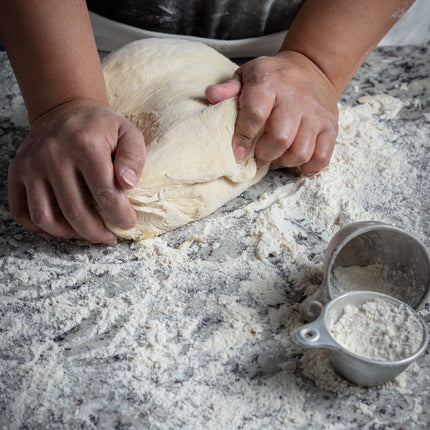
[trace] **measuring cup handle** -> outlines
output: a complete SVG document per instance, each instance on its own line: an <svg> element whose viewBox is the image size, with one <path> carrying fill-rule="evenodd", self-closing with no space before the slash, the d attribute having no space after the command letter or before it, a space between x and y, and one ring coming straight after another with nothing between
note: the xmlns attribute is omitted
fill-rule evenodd
<svg viewBox="0 0 430 430"><path fill-rule="evenodd" d="M295 343L305 347L324 347L333 348L335 345L335 343L327 328L326 327L322 318L319 319L311 323L305 325L295 330L293 334L293 340Z"/></svg>
<svg viewBox="0 0 430 430"><path fill-rule="evenodd" d="M308 297L301 303L299 308L302 318L306 321L312 321L316 319L321 313L323 307L330 299L328 291L328 287L326 278L324 278L322 283L319 289L315 293Z"/></svg>

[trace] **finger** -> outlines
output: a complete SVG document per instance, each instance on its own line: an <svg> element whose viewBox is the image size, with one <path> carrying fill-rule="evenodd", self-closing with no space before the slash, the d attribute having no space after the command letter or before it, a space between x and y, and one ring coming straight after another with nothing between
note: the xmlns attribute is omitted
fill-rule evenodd
<svg viewBox="0 0 430 430"><path fill-rule="evenodd" d="M313 130L312 125L307 120L302 120L294 140L293 142L286 152L279 158L273 162L271 168L290 167L298 167L308 162L312 157L316 142L316 134Z"/></svg>
<svg viewBox="0 0 430 430"><path fill-rule="evenodd" d="M9 178L8 185L9 207L12 219L18 223L25 228L33 232L41 232L42 230L32 222L30 214L28 207L28 203L26 189L24 185Z"/></svg>
<svg viewBox="0 0 430 430"><path fill-rule="evenodd" d="M302 165L301 168L302 172L308 175L316 174L328 166L329 163L334 150L335 142L335 133L329 131L325 131L318 135L313 155L310 161Z"/></svg>
<svg viewBox="0 0 430 430"><path fill-rule="evenodd" d="M275 101L273 93L265 91L264 88L257 85L242 88L242 92L239 98L239 111L236 121L235 130L232 141L233 149L237 161L243 161L249 153L256 138L263 128L272 110Z"/></svg>
<svg viewBox="0 0 430 430"><path fill-rule="evenodd" d="M242 87L241 79L239 75L235 74L233 78L223 83L217 84L212 85L207 88L205 93L208 100L210 104L216 104L220 102L229 98L235 97L239 95Z"/></svg>
<svg viewBox="0 0 430 430"><path fill-rule="evenodd" d="M261 137L258 140L255 147L255 157L258 161L267 162L273 161L281 157L286 152L293 142L297 133L300 122L300 117L294 112L284 109L276 105L265 125L265 131Z"/></svg>
<svg viewBox="0 0 430 430"><path fill-rule="evenodd" d="M63 180L53 181L53 185L54 193L58 202L58 205L64 217L76 233L75 238L83 238L88 241L94 243L104 243L110 245L116 244L116 237L110 230L106 228L100 216L92 204L90 194L83 181L76 172L71 168L67 171L62 173Z"/></svg>
<svg viewBox="0 0 430 430"><path fill-rule="evenodd" d="M138 182L140 178L146 157L146 149L143 136L139 129L127 121L124 126L120 127L117 148L115 154L114 164L115 176L120 186L125 189L133 188Z"/></svg>
<svg viewBox="0 0 430 430"><path fill-rule="evenodd" d="M39 228L40 230L53 236L60 237L68 239L76 237L76 232L63 216L59 208L51 187L49 184L42 180L38 180L27 184L27 199L30 217L33 224Z"/></svg>
<svg viewBox="0 0 430 430"><path fill-rule="evenodd" d="M133 227L136 221L136 214L130 203L128 198L123 190L117 183L112 162L109 153L102 148L95 148L92 155L91 159L84 160L80 168L84 181L87 186L92 197L104 215L112 224L121 228L128 229Z"/></svg>

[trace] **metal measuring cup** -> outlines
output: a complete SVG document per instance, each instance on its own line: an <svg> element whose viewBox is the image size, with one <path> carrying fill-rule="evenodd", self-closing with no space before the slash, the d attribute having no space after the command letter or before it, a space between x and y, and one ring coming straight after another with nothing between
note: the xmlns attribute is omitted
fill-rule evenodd
<svg viewBox="0 0 430 430"><path fill-rule="evenodd" d="M311 321L318 317L324 305L333 298L341 295L353 289L353 285L344 285L335 275L336 268L341 267L359 266L364 267L377 263L394 270L391 281L393 289L383 293L396 297L418 311L423 306L429 298L430 286L430 254L424 244L411 234L400 229L381 222L369 221L362 221L346 225L335 234L329 243L325 253L324 264L325 268L324 277L320 287L316 292L301 303L300 310L303 320ZM373 291L375 286L368 285L358 289ZM411 281L412 289L404 285L406 276Z"/></svg>
<svg viewBox="0 0 430 430"><path fill-rule="evenodd" d="M329 302L326 306L318 319L295 330L293 334L293 340L298 344L305 347L317 347L330 349L330 358L336 371L346 379L358 385L369 386L380 385L394 379L425 351L428 343L428 333L425 323L412 308L401 301L384 294L368 291L353 291L345 294ZM331 334L331 329L347 305L357 306L376 298L381 298L395 303L399 306L407 306L419 321L422 328L422 341L418 350L408 357L397 361L382 361L365 358L347 350L336 341Z"/></svg>

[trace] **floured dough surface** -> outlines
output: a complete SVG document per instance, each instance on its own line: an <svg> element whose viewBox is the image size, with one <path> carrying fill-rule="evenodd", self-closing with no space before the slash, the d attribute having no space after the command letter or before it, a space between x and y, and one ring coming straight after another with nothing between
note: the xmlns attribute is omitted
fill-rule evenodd
<svg viewBox="0 0 430 430"><path fill-rule="evenodd" d="M211 84L223 82L232 76L238 65L204 44L180 40L158 39L147 39L134 42L107 56L102 64L111 107L137 125L143 133L147 147L147 159L138 185L128 192L131 202L137 213L138 221L134 229L124 230L108 224L112 231L119 236L131 239L145 239L168 231L209 214L261 179L267 172L267 166L258 169L252 154L241 164L236 163L231 144L238 107L236 98L226 100L216 105L209 105L205 96L205 89Z"/></svg>

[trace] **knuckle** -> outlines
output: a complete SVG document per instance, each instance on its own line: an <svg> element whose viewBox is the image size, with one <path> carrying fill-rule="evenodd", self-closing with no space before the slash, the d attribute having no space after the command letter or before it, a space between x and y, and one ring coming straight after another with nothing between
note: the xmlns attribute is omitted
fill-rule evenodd
<svg viewBox="0 0 430 430"><path fill-rule="evenodd" d="M70 205L66 205L63 210L63 216L66 218L70 225L74 226L80 224L83 218L83 214L82 213L76 206Z"/></svg>
<svg viewBox="0 0 430 430"><path fill-rule="evenodd" d="M62 118L63 124L64 124L64 128L70 132L70 133L74 133L78 132L78 130L82 129L82 119L79 115L74 114L70 115L67 115Z"/></svg>
<svg viewBox="0 0 430 430"><path fill-rule="evenodd" d="M138 126L139 125L134 123L128 119L125 118L126 124L126 129L127 133L130 133L137 137L142 138L143 138L143 134L141 130Z"/></svg>
<svg viewBox="0 0 430 430"><path fill-rule="evenodd" d="M274 75L276 74L276 71L271 68L262 58L257 58L247 63L243 70L243 79L249 83L260 85L264 86L272 84Z"/></svg>
<svg viewBox="0 0 430 430"><path fill-rule="evenodd" d="M80 169L86 172L92 172L105 165L106 161L109 159L111 152L106 153L105 149L101 144L100 146L96 140L91 141L83 139L81 141L77 141L76 147L73 149L74 153L73 158L75 161L75 163L79 163Z"/></svg>
<svg viewBox="0 0 430 430"><path fill-rule="evenodd" d="M259 104L252 104L254 105L249 105L244 109L248 118L248 121L254 126L259 126L263 124L267 118L266 117L266 112L264 106L263 106Z"/></svg>
<svg viewBox="0 0 430 430"><path fill-rule="evenodd" d="M320 170L328 166L330 162L330 158L329 154L322 154L324 155L320 155L316 160L318 166Z"/></svg>
<svg viewBox="0 0 430 430"><path fill-rule="evenodd" d="M319 170L323 169L329 165L332 153L332 149L328 147L323 147L325 148L318 148L318 150L316 150L312 160L314 165L318 166Z"/></svg>
<svg viewBox="0 0 430 430"><path fill-rule="evenodd" d="M59 141L57 139L53 138L47 138L44 143L44 152L43 150L44 156L48 161L49 162L57 163L62 153Z"/></svg>
<svg viewBox="0 0 430 430"><path fill-rule="evenodd" d="M252 145L253 141L253 137L251 137L248 135L239 131L237 131L235 135L236 144L245 148L250 148Z"/></svg>
<svg viewBox="0 0 430 430"><path fill-rule="evenodd" d="M284 83L284 84L280 85L279 89L279 93L282 98L287 101L289 105L295 107L299 108L301 106L309 105L307 97L301 89Z"/></svg>
<svg viewBox="0 0 430 430"><path fill-rule="evenodd" d="M263 87L267 87L271 85L273 80L273 73L263 70L259 70L257 69L253 78L255 83Z"/></svg>
<svg viewBox="0 0 430 430"><path fill-rule="evenodd" d="M310 161L312 157L312 152L310 151L306 148L298 148L294 150L292 154L294 158L296 165L301 165L306 163Z"/></svg>
<svg viewBox="0 0 430 430"><path fill-rule="evenodd" d="M325 134L326 135L328 140L332 140L333 141L335 140L338 133L338 127L339 129L338 121L337 117L336 117L332 114L330 112L326 112L326 116L324 119L324 124L321 128L321 132Z"/></svg>
<svg viewBox="0 0 430 430"><path fill-rule="evenodd" d="M33 204L33 205L30 210L30 214L31 220L36 226L41 227L42 227L49 224L50 218L46 211L41 207L37 204Z"/></svg>
<svg viewBox="0 0 430 430"><path fill-rule="evenodd" d="M273 130L269 131L272 140L275 145L286 149L289 147L290 143L290 134L288 130L282 129L276 129L278 130Z"/></svg>
<svg viewBox="0 0 430 430"><path fill-rule="evenodd" d="M94 196L95 199L98 204L102 207L104 207L111 206L114 201L115 201L117 196L116 195L115 191L111 188L106 187L104 188L99 188L95 191Z"/></svg>
<svg viewBox="0 0 430 430"><path fill-rule="evenodd" d="M128 164L128 165L137 166L141 163L142 159L142 152L137 149L139 148L128 147L126 148L122 148L120 152L121 162Z"/></svg>
<svg viewBox="0 0 430 430"><path fill-rule="evenodd" d="M312 156L312 154L308 153L299 153L297 157L297 163L300 165L304 164L310 161Z"/></svg>
<svg viewBox="0 0 430 430"><path fill-rule="evenodd" d="M316 154L316 159L322 163L326 163L328 164L331 158L331 157L333 150L333 146L329 146L331 147L326 147L318 148L318 152Z"/></svg>
<svg viewBox="0 0 430 430"><path fill-rule="evenodd" d="M96 128L92 129L85 127L80 129L74 130L70 133L69 137L74 146L73 148L79 156L90 156L94 157L94 152L100 151L102 147L105 148L106 141L105 134L97 132Z"/></svg>
<svg viewBox="0 0 430 430"><path fill-rule="evenodd" d="M251 85L263 96L269 94L274 91L274 86L277 80L276 73L265 71L260 72L257 70L252 72L247 79L245 83Z"/></svg>
<svg viewBox="0 0 430 430"><path fill-rule="evenodd" d="M85 130L80 132L76 132L73 137L73 139L78 156L88 156L92 154L97 148L97 138L88 131Z"/></svg>

